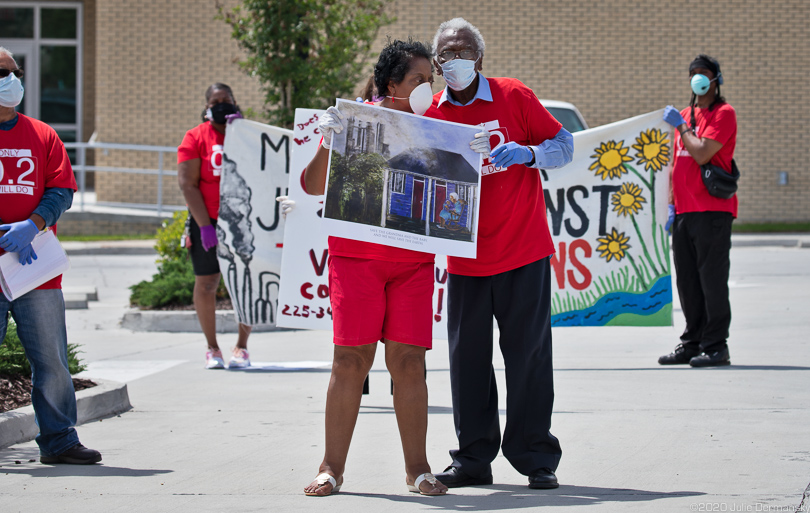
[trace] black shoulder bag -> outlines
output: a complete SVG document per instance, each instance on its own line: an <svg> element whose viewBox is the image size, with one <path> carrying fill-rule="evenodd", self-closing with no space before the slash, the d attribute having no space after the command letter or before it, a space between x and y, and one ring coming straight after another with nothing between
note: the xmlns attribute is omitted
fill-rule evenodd
<svg viewBox="0 0 810 513"><path fill-rule="evenodd" d="M732 168L730 174L721 167L710 164L701 165L701 174L703 182L711 196L725 199L731 199L735 194L738 187L737 183L740 176L740 173L733 158L731 162Z"/></svg>

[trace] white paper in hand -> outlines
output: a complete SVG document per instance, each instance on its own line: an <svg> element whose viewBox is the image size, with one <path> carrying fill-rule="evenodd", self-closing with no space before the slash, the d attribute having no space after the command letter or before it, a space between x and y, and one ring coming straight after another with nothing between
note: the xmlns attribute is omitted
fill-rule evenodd
<svg viewBox="0 0 810 513"><path fill-rule="evenodd" d="M38 258L30 264L24 265L19 263L19 253L5 253L0 256L0 287L8 300L12 301L52 279L64 273L70 266L68 257L55 235L50 229L38 234L31 243Z"/></svg>

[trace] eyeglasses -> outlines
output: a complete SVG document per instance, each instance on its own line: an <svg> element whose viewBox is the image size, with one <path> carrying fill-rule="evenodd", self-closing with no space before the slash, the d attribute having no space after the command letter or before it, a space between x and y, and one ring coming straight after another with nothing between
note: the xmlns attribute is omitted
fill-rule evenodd
<svg viewBox="0 0 810 513"><path fill-rule="evenodd" d="M455 52L450 50L446 50L437 55L442 62L446 62L456 58L460 58L466 60L474 60L478 56L478 52L474 50L466 49L459 52Z"/></svg>
<svg viewBox="0 0 810 513"><path fill-rule="evenodd" d="M1 68L0 69L0 78L4 78L8 76L12 73L18 78L22 78L24 74L24 73L23 69L19 69L12 70Z"/></svg>

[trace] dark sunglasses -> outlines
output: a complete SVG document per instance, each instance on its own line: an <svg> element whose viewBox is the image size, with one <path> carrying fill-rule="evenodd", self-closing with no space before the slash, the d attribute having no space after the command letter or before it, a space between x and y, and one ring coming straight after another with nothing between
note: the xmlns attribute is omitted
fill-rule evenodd
<svg viewBox="0 0 810 513"><path fill-rule="evenodd" d="M8 76L12 73L18 78L22 78L24 74L24 73L23 69L18 68L18 69L11 70L2 68L0 68L0 78L4 78Z"/></svg>

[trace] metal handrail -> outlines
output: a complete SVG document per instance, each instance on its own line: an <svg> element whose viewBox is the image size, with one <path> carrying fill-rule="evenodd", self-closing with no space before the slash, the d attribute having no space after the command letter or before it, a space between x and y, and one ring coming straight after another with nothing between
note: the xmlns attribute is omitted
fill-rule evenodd
<svg viewBox="0 0 810 513"><path fill-rule="evenodd" d="M88 142L70 142L64 144L67 149L77 149L77 164L73 166L74 172L78 170L79 176L80 210L84 212L85 204L86 180L86 172L91 171L116 172L135 174L157 175L157 212L158 216L162 215L163 209L163 175L176 176L178 172L164 169L164 153L177 153L177 146L158 146L112 143ZM158 153L158 169L117 167L109 166L87 166L86 161L86 153L88 149L142 151Z"/></svg>

